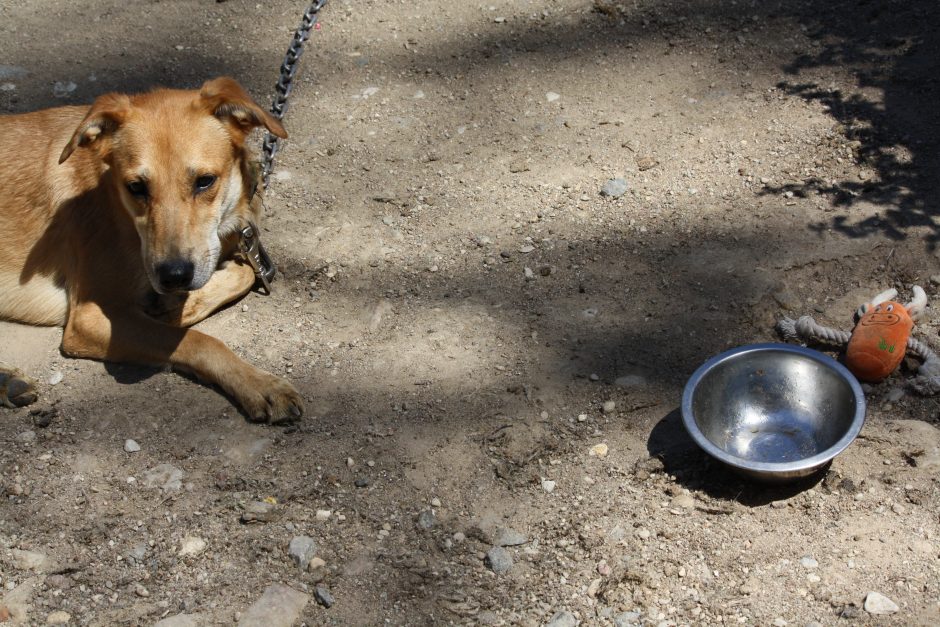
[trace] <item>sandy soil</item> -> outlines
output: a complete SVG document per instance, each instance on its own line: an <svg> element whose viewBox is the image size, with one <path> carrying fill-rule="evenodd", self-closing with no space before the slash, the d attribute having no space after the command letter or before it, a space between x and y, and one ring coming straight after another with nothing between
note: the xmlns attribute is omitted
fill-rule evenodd
<svg viewBox="0 0 940 627"><path fill-rule="evenodd" d="M570 0L476 3L330 0L307 53L286 121L289 132L268 195L264 240L283 271L272 297L253 294L200 325L252 362L290 378L307 399L303 422L285 428L251 424L218 392L173 372L65 359L58 353L59 331L0 323L0 360L18 365L42 382L40 410L0 410L0 622L120 625L332 624L683 625L940 624L938 402L904 390L912 365L868 391L869 413L862 436L821 476L787 488L756 485L712 464L684 434L677 409L685 380L706 358L732 345L771 340L778 317L811 314L832 327L849 328L855 307L885 287L938 289L938 11L930 0L772 1ZM36 0L0 3L0 111L16 112L91 100L100 93L162 85L192 87L217 74L233 75L265 103L304 2ZM313 538L315 562L302 570L287 553L297 536ZM897 611L878 615L863 608L870 591L889 597ZM937 347L938 318L931 312L915 334ZM265 606L263 592L277 582L303 594L284 594ZM613 199L599 192L613 178L625 179L627 192ZM142 450L124 452L128 437Z"/></svg>

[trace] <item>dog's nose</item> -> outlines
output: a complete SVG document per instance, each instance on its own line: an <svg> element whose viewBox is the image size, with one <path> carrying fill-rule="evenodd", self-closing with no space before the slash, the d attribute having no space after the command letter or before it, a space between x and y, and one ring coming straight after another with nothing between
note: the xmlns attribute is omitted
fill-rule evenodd
<svg viewBox="0 0 940 627"><path fill-rule="evenodd" d="M161 263L156 267L156 271L161 287L167 291L182 290L188 288L192 281L194 274L194 263L182 260L174 260Z"/></svg>

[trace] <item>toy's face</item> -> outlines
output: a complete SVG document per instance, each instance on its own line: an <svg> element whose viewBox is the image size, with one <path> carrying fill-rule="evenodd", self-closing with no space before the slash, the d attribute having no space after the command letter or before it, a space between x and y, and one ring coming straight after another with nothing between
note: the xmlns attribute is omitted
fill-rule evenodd
<svg viewBox="0 0 940 627"><path fill-rule="evenodd" d="M862 315L850 338L846 353L846 364L851 372L860 380L874 383L883 380L895 370L903 359L909 335L913 327L913 320L904 306L894 301L887 301L866 309Z"/></svg>
<svg viewBox="0 0 940 627"><path fill-rule="evenodd" d="M867 310L859 320L859 325L866 326L878 325L879 326L892 326L911 319L904 306L894 301L888 301L879 304L874 307Z"/></svg>

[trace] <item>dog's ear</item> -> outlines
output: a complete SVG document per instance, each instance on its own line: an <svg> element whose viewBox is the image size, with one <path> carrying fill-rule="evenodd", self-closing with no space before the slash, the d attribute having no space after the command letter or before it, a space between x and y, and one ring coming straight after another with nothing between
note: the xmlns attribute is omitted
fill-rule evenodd
<svg viewBox="0 0 940 627"><path fill-rule="evenodd" d="M111 93L100 96L96 99L59 157L60 164L67 160L72 153L79 147L97 144L101 146L124 121L131 106L130 100L127 95Z"/></svg>
<svg viewBox="0 0 940 627"><path fill-rule="evenodd" d="M287 134L280 122L272 115L257 105L239 84L233 78L221 77L205 82L200 91L200 98L212 114L224 122L237 133L236 137L241 141L254 127L263 126L272 134L281 138L286 138Z"/></svg>

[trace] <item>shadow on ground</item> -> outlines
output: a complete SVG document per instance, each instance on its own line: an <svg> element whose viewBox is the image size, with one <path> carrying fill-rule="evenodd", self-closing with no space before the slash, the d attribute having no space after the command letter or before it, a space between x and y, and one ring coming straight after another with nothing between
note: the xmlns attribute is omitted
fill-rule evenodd
<svg viewBox="0 0 940 627"><path fill-rule="evenodd" d="M857 164L860 175L839 180L809 179L769 191L802 194L811 189L829 196L843 211L829 222L815 225L817 229L831 228L854 238L880 234L895 240L904 240L913 227L927 227L929 248L934 249L940 239L940 196L935 174L940 168L940 130L936 107L940 94L940 14L932 1L907 2L859 0L819 5L801 18L817 45L813 52L799 55L783 66L793 78L779 84L784 91L823 105L838 124L838 131L851 141L852 153L843 156ZM814 69L844 67L855 73L856 85L842 86L813 82ZM853 219L852 208L863 201L889 207L881 214Z"/></svg>
<svg viewBox="0 0 940 627"><path fill-rule="evenodd" d="M765 483L742 476L709 456L696 445L684 427L680 409L677 408L666 415L653 427L646 445L650 456L661 459L667 472L675 477L680 484L693 491L701 491L713 498L728 501L734 501L748 507L761 507L777 501L784 501L816 486L826 477L827 468L806 478L779 485Z"/></svg>

